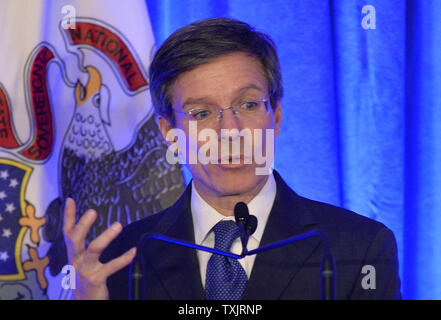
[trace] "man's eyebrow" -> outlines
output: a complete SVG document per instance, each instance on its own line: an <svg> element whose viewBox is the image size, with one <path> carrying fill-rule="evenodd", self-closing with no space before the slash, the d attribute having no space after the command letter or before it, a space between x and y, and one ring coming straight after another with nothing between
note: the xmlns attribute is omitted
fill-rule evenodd
<svg viewBox="0 0 441 320"><path fill-rule="evenodd" d="M190 98L186 99L182 105L182 108L184 108L189 105L207 104L211 104L211 100L210 97L205 96L205 97L194 98Z"/></svg>
<svg viewBox="0 0 441 320"><path fill-rule="evenodd" d="M250 90L264 91L264 89L254 84L249 84L251 85L248 85L239 89L237 92L238 96L239 95L243 94Z"/></svg>

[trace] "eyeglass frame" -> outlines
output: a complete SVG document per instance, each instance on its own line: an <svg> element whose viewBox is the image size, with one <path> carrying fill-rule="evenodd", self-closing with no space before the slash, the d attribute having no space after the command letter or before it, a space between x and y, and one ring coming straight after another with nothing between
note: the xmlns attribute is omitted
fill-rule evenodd
<svg viewBox="0 0 441 320"><path fill-rule="evenodd" d="M267 104L270 100L268 96L264 96L264 97L253 99L254 100L244 101L234 105L228 106L221 108L217 108L217 118L218 122L222 117L223 112L227 110L232 109L233 115L237 116L240 112L237 109L239 106L245 103L252 102L263 102L265 105L265 112L268 113L270 108L269 108ZM188 116L191 116L192 112L196 111L197 110L205 110L202 108L194 108L187 111L178 110L172 108L173 111L179 113L184 114Z"/></svg>

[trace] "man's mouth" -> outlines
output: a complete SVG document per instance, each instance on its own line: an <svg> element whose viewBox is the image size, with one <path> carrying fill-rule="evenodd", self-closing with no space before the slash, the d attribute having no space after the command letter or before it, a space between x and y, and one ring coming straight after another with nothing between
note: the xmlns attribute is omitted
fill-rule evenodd
<svg viewBox="0 0 441 320"><path fill-rule="evenodd" d="M218 165L230 168L242 167L242 166L253 163L251 157L247 157L242 154L240 155L232 155L221 157L219 157L218 161Z"/></svg>

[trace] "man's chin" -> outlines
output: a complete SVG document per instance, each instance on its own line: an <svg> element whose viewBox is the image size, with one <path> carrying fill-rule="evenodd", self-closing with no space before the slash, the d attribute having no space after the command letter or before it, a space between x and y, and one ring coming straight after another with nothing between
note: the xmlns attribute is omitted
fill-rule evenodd
<svg viewBox="0 0 441 320"><path fill-rule="evenodd" d="M225 164L221 165L219 164L216 169L217 169L215 174L213 174L211 178L213 186L220 193L227 195L235 195L245 193L249 191L259 185L259 181L263 181L267 177L260 175L256 175L256 166L251 165L235 164Z"/></svg>

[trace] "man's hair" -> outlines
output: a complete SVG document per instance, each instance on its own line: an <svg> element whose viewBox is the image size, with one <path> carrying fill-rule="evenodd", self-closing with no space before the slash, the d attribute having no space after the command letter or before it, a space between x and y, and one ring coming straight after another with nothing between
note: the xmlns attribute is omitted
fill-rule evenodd
<svg viewBox="0 0 441 320"><path fill-rule="evenodd" d="M273 41L268 35L258 31L246 23L229 18L212 18L196 22L175 31L162 45L155 54L150 67L149 76L152 102L157 114L167 119L174 125L175 120L172 108L172 100L171 89L179 75L211 61L223 55L238 52L243 52L255 57L259 60L263 68L267 80L270 103L274 111L283 94L283 89L280 66L275 45Z"/></svg>

